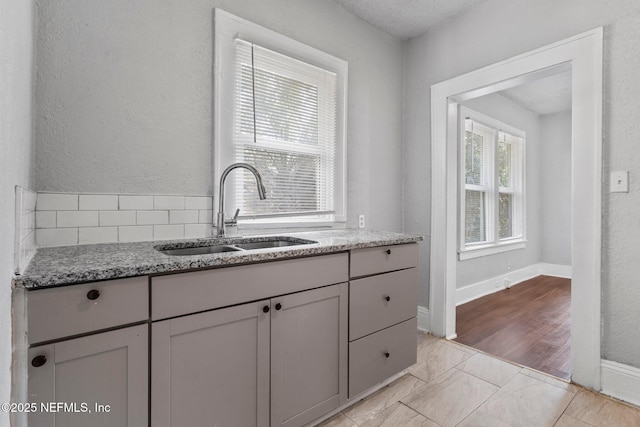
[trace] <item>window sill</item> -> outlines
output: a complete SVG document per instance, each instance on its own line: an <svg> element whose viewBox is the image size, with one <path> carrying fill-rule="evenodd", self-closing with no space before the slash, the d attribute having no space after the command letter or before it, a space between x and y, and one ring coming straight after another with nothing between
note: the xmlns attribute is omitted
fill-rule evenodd
<svg viewBox="0 0 640 427"><path fill-rule="evenodd" d="M237 227L227 227L227 231L228 235L237 235L241 236L299 232L325 230L346 228L346 222L342 221L321 221L287 222L275 222L259 223L255 222L249 223L244 223L240 221ZM215 233L215 226L213 232Z"/></svg>
<svg viewBox="0 0 640 427"><path fill-rule="evenodd" d="M496 245L494 244L479 246L458 251L458 257L460 261L481 257L505 252L520 249L524 249L526 246L526 240L518 239L517 240L500 243Z"/></svg>

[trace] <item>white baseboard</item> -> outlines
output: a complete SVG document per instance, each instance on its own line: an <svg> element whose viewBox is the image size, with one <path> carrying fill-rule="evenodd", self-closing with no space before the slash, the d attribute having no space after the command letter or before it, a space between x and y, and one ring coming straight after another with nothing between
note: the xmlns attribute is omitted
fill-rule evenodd
<svg viewBox="0 0 640 427"><path fill-rule="evenodd" d="M505 289L516 285L540 275L546 275L567 278L571 278L571 266L566 266L543 263L539 263L521 269L512 271L502 275L469 285L456 290L456 306L466 303L479 298Z"/></svg>
<svg viewBox="0 0 640 427"><path fill-rule="evenodd" d="M429 332L430 332L430 316L429 309L425 307L421 306L418 306L418 316L417 314L418 320L418 329L422 331Z"/></svg>
<svg viewBox="0 0 640 427"><path fill-rule="evenodd" d="M543 275L551 276L570 279L572 278L572 265L563 265L544 263L540 263L540 274Z"/></svg>
<svg viewBox="0 0 640 427"><path fill-rule="evenodd" d="M640 369L632 366L606 360L601 360L601 381L602 393L640 407Z"/></svg>

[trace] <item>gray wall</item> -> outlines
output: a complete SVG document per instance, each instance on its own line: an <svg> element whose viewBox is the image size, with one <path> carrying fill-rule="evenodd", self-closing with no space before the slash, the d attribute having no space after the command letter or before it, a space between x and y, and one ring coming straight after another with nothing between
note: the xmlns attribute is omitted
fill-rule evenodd
<svg viewBox="0 0 640 427"><path fill-rule="evenodd" d="M603 358L640 367L640 309L640 287L636 284L640 273L639 253L640 229L637 216L640 205L640 190L632 181L629 193L608 194L608 176L610 170L629 170L631 179L640 175L640 152L637 148L637 121L640 116L640 79L636 76L640 65L640 28L637 24L640 13L640 2L635 0L599 1L567 0L560 2L553 0L493 0L476 7L467 13L440 26L422 36L411 40L407 47L405 75L405 161L407 166L405 216L406 231L430 232L430 85L600 26L605 26L604 68L604 150L603 241L602 253L603 259L603 317L602 352ZM421 305L428 305L428 250L421 251ZM421 246L428 246L429 238ZM487 25L497 22L501 25Z"/></svg>
<svg viewBox="0 0 640 427"><path fill-rule="evenodd" d="M540 121L538 115L525 109L518 104L498 94L492 94L464 102L463 105L521 130L526 133L525 172L525 182L526 234L527 242L525 248L506 252L457 262L456 288L459 288L486 280L506 273L539 263L540 243L540 164Z"/></svg>
<svg viewBox="0 0 640 427"><path fill-rule="evenodd" d="M540 262L563 265L571 265L571 111L557 113L540 116L541 131L540 168L544 172L540 174L540 220L541 224L540 255Z"/></svg>
<svg viewBox="0 0 640 427"><path fill-rule="evenodd" d="M38 0L39 18L37 37L36 130L36 188L41 191L185 194L211 194L212 88L212 9L218 7L348 61L349 65L348 100L348 226L355 226L358 213L367 214L367 227L400 231L402 227L402 138L403 42L364 22L331 1L303 0L162 0L72 0L60 1Z"/></svg>
<svg viewBox="0 0 640 427"><path fill-rule="evenodd" d="M14 185L30 187L32 183L33 157L32 137L33 55L34 9L33 2L29 0L0 0L0 195L2 199L0 206L0 402L9 402L12 389L11 362L12 355L11 334L12 327L11 282L14 256ZM0 410L0 425L9 425L9 413Z"/></svg>

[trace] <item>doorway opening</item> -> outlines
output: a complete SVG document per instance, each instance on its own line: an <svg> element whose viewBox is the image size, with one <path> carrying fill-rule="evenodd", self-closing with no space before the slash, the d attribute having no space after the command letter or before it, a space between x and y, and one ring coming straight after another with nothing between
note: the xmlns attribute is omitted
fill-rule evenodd
<svg viewBox="0 0 640 427"><path fill-rule="evenodd" d="M593 30L432 86L431 91L431 155L432 184L430 302L430 328L434 334L450 338L456 337L456 311L458 282L459 236L458 206L460 190L458 170L459 150L457 135L459 107L462 103L518 86L557 73L558 67L569 67L571 75L571 194L570 198L571 293L571 381L593 389L600 389L600 304L602 153L602 28Z"/></svg>
<svg viewBox="0 0 640 427"><path fill-rule="evenodd" d="M456 262L456 341L498 357L568 380L571 366L571 94L571 66L564 64L546 70L545 75L508 89L460 102L458 110L458 258Z"/></svg>

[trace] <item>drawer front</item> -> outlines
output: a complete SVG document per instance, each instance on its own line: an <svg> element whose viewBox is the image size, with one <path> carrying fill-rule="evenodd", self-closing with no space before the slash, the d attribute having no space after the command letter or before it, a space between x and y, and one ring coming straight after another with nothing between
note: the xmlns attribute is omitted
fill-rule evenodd
<svg viewBox="0 0 640 427"><path fill-rule="evenodd" d="M28 338L30 344L42 342L146 320L149 318L148 276L121 279L31 291L27 292L28 316Z"/></svg>
<svg viewBox="0 0 640 427"><path fill-rule="evenodd" d="M413 268L364 278L350 281L350 316L349 337L351 341L417 316L417 294L418 272L417 268Z"/></svg>
<svg viewBox="0 0 640 427"><path fill-rule="evenodd" d="M352 250L350 261L350 277L359 277L414 267L418 266L418 243L409 244L385 246Z"/></svg>
<svg viewBox="0 0 640 427"><path fill-rule="evenodd" d="M335 254L240 266L230 267L153 277L151 278L152 293L151 316L153 320L158 320L242 303L348 281L348 253Z"/></svg>
<svg viewBox="0 0 640 427"><path fill-rule="evenodd" d="M397 325L349 343L349 399L416 363L417 353L417 318L413 318Z"/></svg>

